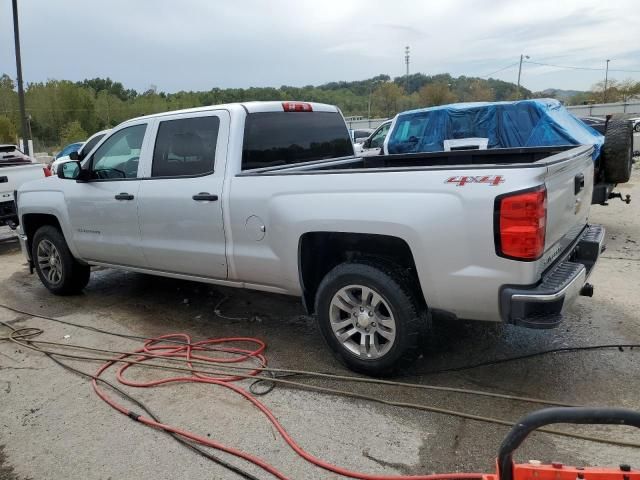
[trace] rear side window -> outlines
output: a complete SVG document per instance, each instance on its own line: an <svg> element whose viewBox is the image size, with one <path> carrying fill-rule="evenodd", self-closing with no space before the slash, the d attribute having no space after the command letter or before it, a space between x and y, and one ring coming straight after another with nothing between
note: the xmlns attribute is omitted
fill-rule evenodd
<svg viewBox="0 0 640 480"><path fill-rule="evenodd" d="M170 120L160 122L156 139L152 163L152 177L164 177L191 176L208 174L214 172L215 152L220 122L217 116L201 117Z"/></svg>
<svg viewBox="0 0 640 480"><path fill-rule="evenodd" d="M341 115L336 112L264 112L249 114L246 118L242 163L242 170L274 166L288 165L316 160L353 156L353 148L347 128Z"/></svg>

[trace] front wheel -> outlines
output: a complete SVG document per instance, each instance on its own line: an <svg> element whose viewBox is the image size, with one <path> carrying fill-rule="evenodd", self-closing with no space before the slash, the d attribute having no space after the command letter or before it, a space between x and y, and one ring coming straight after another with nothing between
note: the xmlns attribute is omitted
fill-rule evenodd
<svg viewBox="0 0 640 480"><path fill-rule="evenodd" d="M401 270L384 264L347 262L337 266L327 274L319 286L316 298L316 311L318 326L325 340L340 361L352 370L370 375L385 376L406 368L414 362L420 354L419 341L426 325L424 309L415 298L412 286Z"/></svg>
<svg viewBox="0 0 640 480"><path fill-rule="evenodd" d="M47 224L37 230L32 240L32 257L36 271L41 281L48 290L57 295L68 295L78 293L87 285L90 277L90 267L79 263L72 255L60 230Z"/></svg>

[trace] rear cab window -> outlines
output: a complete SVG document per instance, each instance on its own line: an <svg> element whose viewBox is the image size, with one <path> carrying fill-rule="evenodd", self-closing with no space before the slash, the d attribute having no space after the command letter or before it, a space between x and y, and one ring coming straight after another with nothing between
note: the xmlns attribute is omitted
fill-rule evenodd
<svg viewBox="0 0 640 480"><path fill-rule="evenodd" d="M257 112L248 114L245 123L242 163L242 170L291 165L311 161L354 156L353 146L342 115L338 112Z"/></svg>
<svg viewBox="0 0 640 480"><path fill-rule="evenodd" d="M153 154L151 177L155 178L206 175L214 172L216 148L220 126L220 119L216 116L204 116L160 121Z"/></svg>

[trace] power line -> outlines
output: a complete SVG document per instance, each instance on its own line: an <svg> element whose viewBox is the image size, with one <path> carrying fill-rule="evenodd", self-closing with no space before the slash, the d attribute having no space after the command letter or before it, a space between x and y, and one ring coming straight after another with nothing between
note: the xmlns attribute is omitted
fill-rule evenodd
<svg viewBox="0 0 640 480"><path fill-rule="evenodd" d="M597 71L601 72L605 71L605 68L584 67L580 66L573 66L553 64L532 61L527 59L524 63L532 64L542 66L546 66L565 69L581 70L592 71ZM614 72L640 73L640 70L615 69L609 69L609 71Z"/></svg>
<svg viewBox="0 0 640 480"><path fill-rule="evenodd" d="M519 62L515 62L500 69L485 75L480 75L479 78L485 78L513 67L519 64Z"/></svg>

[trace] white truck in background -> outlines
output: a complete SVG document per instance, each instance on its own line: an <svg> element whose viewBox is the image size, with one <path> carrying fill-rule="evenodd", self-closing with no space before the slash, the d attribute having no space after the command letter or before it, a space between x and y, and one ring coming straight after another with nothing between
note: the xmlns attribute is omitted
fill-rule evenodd
<svg viewBox="0 0 640 480"><path fill-rule="evenodd" d="M105 129L97 132L90 136L76 152L73 152L69 155L65 155L55 159L52 163L50 168L53 175L57 175L58 168L61 164L71 160L82 160L111 129Z"/></svg>
<svg viewBox="0 0 640 480"><path fill-rule="evenodd" d="M16 145L8 144L2 144L0 147L0 226L5 225L15 229L18 223L17 214L14 199L14 193L20 185L29 181L42 178L50 175L50 171L46 166L39 163L34 160L20 151Z"/></svg>
<svg viewBox="0 0 640 480"><path fill-rule="evenodd" d="M20 242L27 259L47 289L59 295L77 293L87 285L93 265L229 286L300 296L308 312L315 315L323 337L339 359L354 370L380 376L404 368L417 358L421 341L429 332L429 316L510 323L533 328L556 327L576 296L593 294L587 281L603 247L604 228L587 223L593 186L593 145L443 152L356 157L341 111L332 105L298 102L249 102L168 112L129 120L114 128L83 160L62 163L56 178L22 184L17 195Z"/></svg>

